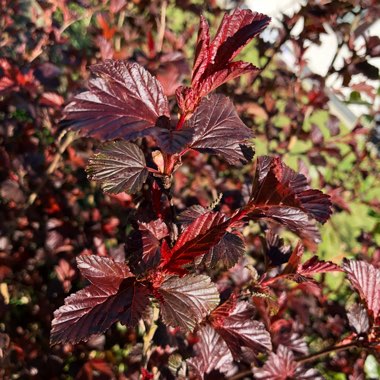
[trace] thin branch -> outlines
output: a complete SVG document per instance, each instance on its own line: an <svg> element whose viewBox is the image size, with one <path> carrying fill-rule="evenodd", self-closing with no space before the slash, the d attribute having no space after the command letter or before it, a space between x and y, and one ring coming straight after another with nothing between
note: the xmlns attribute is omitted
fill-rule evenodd
<svg viewBox="0 0 380 380"><path fill-rule="evenodd" d="M318 352L302 357L294 360L301 364L316 360L320 358L333 352L337 352L345 350L352 348L360 348L360 346L359 342L355 341L350 343L342 345L334 345L326 348Z"/></svg>
<svg viewBox="0 0 380 380"><path fill-rule="evenodd" d="M162 50L164 37L165 33L166 25L166 16L167 4L167 0L163 0L161 6L161 13L160 22L157 39L158 39L157 46L157 52L161 52Z"/></svg>

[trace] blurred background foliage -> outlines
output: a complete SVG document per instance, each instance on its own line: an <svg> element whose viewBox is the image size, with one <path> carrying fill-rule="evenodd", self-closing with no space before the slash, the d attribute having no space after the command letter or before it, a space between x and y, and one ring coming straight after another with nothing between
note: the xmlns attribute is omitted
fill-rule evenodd
<svg viewBox="0 0 380 380"><path fill-rule="evenodd" d="M175 112L173 92L179 84L188 83L200 13L207 17L214 32L225 10L249 4L241 2L169 0L165 1L125 0L0 0L0 363L0 377L7 379L136 379L145 373L141 368L150 368L157 378L167 378L165 368L170 351L167 345L151 344L149 354L142 349L146 326L142 322L136 332L119 325L103 336L75 346L68 345L49 348L49 330L53 312L70 292L80 289L84 285L75 268L75 256L86 251L103 255L123 255L126 236L130 232L134 206L142 200L128 195L109 196L88 181L84 169L88 156L96 147L96 141L79 139L72 133L65 133L59 125L63 105L75 94L85 87L89 75L88 66L103 59L131 59L147 67L163 84ZM301 4L289 14L276 17L270 29L243 51L244 59L263 69L256 75L249 75L224 85L222 91L233 99L240 116L254 131L256 154L281 155L287 164L306 175L314 186L331 195L335 214L321 229L323 238L317 253L321 258L340 263L344 257L365 259L380 268L380 155L379 80L380 38L369 32L380 16L380 6L376 0L310 0ZM196 203L206 206L223 194L219 208L228 212L244 202L245 183L252 181L253 167L233 168L218 158L193 153L185 158L184 164L175 174L175 203L179 210ZM354 366L347 352L318 364L327 379L353 379L358 367L369 379L380 378L380 366L375 356L356 355ZM337 49L323 76L309 69L311 46L322 45L321 38L332 31L336 37ZM344 307L351 294L342 274L330 274L321 278L325 298ZM306 341L314 348L322 347L331 337L327 331L332 326L342 323L340 314L330 310L325 323L310 330ZM248 248L248 261L260 272L259 226L252 225L244 230ZM294 243L294 237L284 232L283 237Z"/></svg>

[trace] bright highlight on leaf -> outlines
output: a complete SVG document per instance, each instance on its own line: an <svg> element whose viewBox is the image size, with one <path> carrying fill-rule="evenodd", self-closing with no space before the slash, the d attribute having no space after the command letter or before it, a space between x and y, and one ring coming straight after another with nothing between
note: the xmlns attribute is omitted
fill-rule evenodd
<svg viewBox="0 0 380 380"><path fill-rule="evenodd" d="M206 315L218 305L219 301L219 294L214 284L211 282L209 277L202 275L189 275L181 278L174 276L169 277L163 281L158 290L160 295L161 309L163 320L166 324L175 327L179 327L186 331L192 331L196 325L204 319Z"/></svg>
<svg viewBox="0 0 380 380"><path fill-rule="evenodd" d="M346 260L344 261L343 268L346 273L351 284L359 294L361 299L364 301L368 311L373 320L379 322L380 316L380 270L371 264L364 261Z"/></svg>
<svg viewBox="0 0 380 380"><path fill-rule="evenodd" d="M64 109L64 124L75 130L80 131L83 136L96 138L103 140L121 138L128 140L150 135L156 124L158 118L163 116L170 117L168 102L161 85L148 71L138 64L125 61L107 60L102 63L91 66L91 71L97 77L90 80L89 85L89 90L76 96L70 104Z"/></svg>

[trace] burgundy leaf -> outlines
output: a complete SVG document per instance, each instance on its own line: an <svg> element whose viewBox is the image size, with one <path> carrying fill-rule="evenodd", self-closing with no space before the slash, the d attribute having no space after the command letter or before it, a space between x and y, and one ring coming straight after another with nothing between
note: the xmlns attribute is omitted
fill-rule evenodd
<svg viewBox="0 0 380 380"><path fill-rule="evenodd" d="M119 321L123 324L133 327L137 324L139 320L144 314L149 302L149 293L146 288L135 281L135 279L130 277L122 281L118 287L114 285L107 285L100 282L100 286L91 285L65 299L65 305L56 310L54 314L54 320L52 321L51 342L53 344L70 342L76 343L82 340L88 340L93 334L101 334L111 326L115 322Z"/></svg>
<svg viewBox="0 0 380 380"><path fill-rule="evenodd" d="M178 218L178 219L182 226L186 227L190 224L196 219L202 215L210 211L210 210L200 205L194 205L181 212Z"/></svg>
<svg viewBox="0 0 380 380"><path fill-rule="evenodd" d="M91 66L91 71L97 76L89 81L89 90L78 95L67 106L64 111L64 124L81 132L84 136L93 137L103 140L121 138L129 140L148 135L153 131L158 118L163 116L170 117L168 101L159 82L141 66L135 63L130 63L126 61L107 60L102 63Z"/></svg>
<svg viewBox="0 0 380 380"><path fill-rule="evenodd" d="M213 62L213 65L217 67L223 67L228 62L232 60L242 49L247 43L264 30L271 20L268 16L248 10L243 10L238 8L230 15L225 14L215 37L210 46L210 50L209 61Z"/></svg>
<svg viewBox="0 0 380 380"><path fill-rule="evenodd" d="M202 81L200 86L194 85L190 91L191 99L196 98L200 98L205 96L223 84L244 74L254 72L259 69L250 63L241 61L237 61L235 62L226 63L224 67L217 71L211 73Z"/></svg>
<svg viewBox="0 0 380 380"><path fill-rule="evenodd" d="M380 270L371 264L364 261L348 260L344 260L343 268L346 273L351 284L359 294L361 299L364 301L370 314L376 322L380 315Z"/></svg>
<svg viewBox="0 0 380 380"><path fill-rule="evenodd" d="M181 274L184 273L183 266L191 262L197 257L206 253L221 240L230 224L232 219L228 220L223 213L209 211L196 219L189 225L184 230L172 249L165 250L165 254L162 255L161 267L165 268L169 272Z"/></svg>
<svg viewBox="0 0 380 380"><path fill-rule="evenodd" d="M290 320L279 319L272 323L271 324L271 331L272 341L275 346L277 346L281 344L292 350L292 351L306 356L309 352L307 344L304 337L297 331L294 330L297 324Z"/></svg>
<svg viewBox="0 0 380 380"><path fill-rule="evenodd" d="M180 88L177 92L177 101L184 114L193 112L198 105L201 98L222 84L245 73L251 72L257 70L253 65L241 61L231 62L245 45L268 25L270 18L264 15L248 10L237 9L230 15L225 15L215 36L212 42L210 40L209 27L207 22L203 16L201 16L194 62L192 75L191 88Z"/></svg>
<svg viewBox="0 0 380 380"><path fill-rule="evenodd" d="M157 219L147 223L141 222L139 223L139 227L141 230L145 230L150 232L157 240L161 240L165 237L169 235L169 231L167 226L163 220L161 219Z"/></svg>
<svg viewBox="0 0 380 380"><path fill-rule="evenodd" d="M247 212L254 218L268 218L277 222L283 225L300 236L308 247L313 249L320 240L319 232L313 220L314 219L320 222L325 222L329 217L331 213L331 204L330 197L317 190L310 189L305 176L297 173L288 167L277 157L272 158L265 155L257 160L256 174L251 199L247 206Z"/></svg>
<svg viewBox="0 0 380 380"><path fill-rule="evenodd" d="M319 260L317 256L313 256L312 258L307 261L297 269L298 274L305 276L309 276L320 273L333 272L338 271L342 271L340 267L332 262L328 261Z"/></svg>
<svg viewBox="0 0 380 380"><path fill-rule="evenodd" d="M231 233L227 232L217 244L211 248L209 252L202 256L197 258L195 261L197 267L206 268L213 268L221 264L227 268L234 266L243 255L245 251L245 246L243 240L235 233Z"/></svg>
<svg viewBox="0 0 380 380"><path fill-rule="evenodd" d="M357 334L361 334L366 333L369 331L370 326L369 321L368 314L365 308L360 304L354 304L348 309L347 316L350 326L354 329Z"/></svg>
<svg viewBox="0 0 380 380"><path fill-rule="evenodd" d="M233 367L233 358L228 347L221 337L210 325L206 325L197 332L198 342L194 347L196 354L197 355L187 361L190 366L194 371L198 378L203 379L205 374L207 374L214 370L217 370L222 373L228 373Z"/></svg>
<svg viewBox="0 0 380 380"><path fill-rule="evenodd" d="M151 134L157 142L157 143L162 150L170 154L174 154L180 152L187 145L192 141L194 130L189 128L184 128L180 130L170 130L162 128L156 128Z"/></svg>
<svg viewBox="0 0 380 380"><path fill-rule="evenodd" d="M232 102L226 97L222 95L212 95L208 98L203 98L199 106L189 122L189 126L194 130L194 136L190 147L198 151L221 155L231 164L245 163L254 156L252 151L249 155L249 139L253 138L253 134L251 130L245 126L237 114Z"/></svg>
<svg viewBox="0 0 380 380"><path fill-rule="evenodd" d="M206 69L209 62L209 51L210 39L209 26L205 18L202 14L200 17L200 24L199 26L197 42L193 67L192 74L192 82L199 82L200 78Z"/></svg>
<svg viewBox="0 0 380 380"><path fill-rule="evenodd" d="M211 315L211 322L216 331L221 335L231 351L234 358L237 360L242 353L242 347L246 347L255 353L272 349L270 334L265 328L263 323L252 319L254 309L246 302L239 302L231 309L231 304L217 308Z"/></svg>
<svg viewBox="0 0 380 380"><path fill-rule="evenodd" d="M256 368L254 371L254 375L255 379L266 380L286 380L291 379L304 380L308 379L313 380L321 380L324 378L314 369L305 369L295 361L293 353L289 349L282 345L277 348L277 353L272 353L262 368Z"/></svg>
<svg viewBox="0 0 380 380"><path fill-rule="evenodd" d="M299 209L294 207L288 207L279 205L281 206L267 206L255 209L250 216L254 218L263 218L270 222L273 221L284 226L299 236L305 245L311 249L315 248L317 244L322 240L318 229L313 220L311 220L306 213Z"/></svg>
<svg viewBox="0 0 380 380"><path fill-rule="evenodd" d="M297 173L283 163L279 157L272 158L267 156L257 158L256 176L257 180L252 191L252 202L257 207L275 205L297 207L316 220L323 223L327 221L331 214L331 206L330 197L318 190L314 190L309 187L306 177L302 174Z"/></svg>
<svg viewBox="0 0 380 380"><path fill-rule="evenodd" d="M217 306L219 302L219 294L215 286L211 281L209 277L202 275L189 275L184 277L170 276L164 280L157 290L159 299L161 304L161 310L164 323L174 327L179 327L184 330L193 330L197 323L203 320L207 314Z"/></svg>
<svg viewBox="0 0 380 380"><path fill-rule="evenodd" d="M301 264L301 262L304 252L304 247L301 242L302 241L299 241L296 246L293 250L290 257L288 262L283 271L283 273L296 273Z"/></svg>
<svg viewBox="0 0 380 380"><path fill-rule="evenodd" d="M136 145L125 141L116 141L103 144L99 152L94 155L90 159L87 169L90 178L100 183L105 192L118 193L125 191L132 194L140 190L146 180L148 173L144 155L140 148Z"/></svg>

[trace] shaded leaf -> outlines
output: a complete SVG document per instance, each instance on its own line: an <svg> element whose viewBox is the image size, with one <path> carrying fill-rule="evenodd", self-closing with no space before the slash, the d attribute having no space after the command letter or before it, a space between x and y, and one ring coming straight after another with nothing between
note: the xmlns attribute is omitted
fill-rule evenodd
<svg viewBox="0 0 380 380"><path fill-rule="evenodd" d="M253 133L242 121L238 116L231 100L224 96L219 95L212 95L207 98L203 98L199 106L189 122L189 126L194 129L194 136L190 148L203 152L222 155L230 164L246 163L250 158L247 154L249 139L253 138ZM253 154L249 156L252 158Z"/></svg>
<svg viewBox="0 0 380 380"><path fill-rule="evenodd" d="M152 135L155 139L160 148L164 151L170 154L174 154L180 152L187 145L192 141L194 130L189 128L185 128L178 130L171 130L163 128L158 128L152 132Z"/></svg>
<svg viewBox="0 0 380 380"><path fill-rule="evenodd" d="M291 379L304 380L308 379L313 380L324 380L315 369L305 369L295 361L293 353L289 349L282 345L279 345L276 353L272 353L262 368L256 368L254 371L254 378L262 380L286 380Z"/></svg>
<svg viewBox="0 0 380 380"><path fill-rule="evenodd" d="M284 245L284 241L278 235L274 233L269 229L266 234L264 246L264 250L269 260L271 265L278 266L287 262L291 256L291 248Z"/></svg>
<svg viewBox="0 0 380 380"><path fill-rule="evenodd" d="M257 208L252 212L251 217L258 218L263 218L270 222L274 221L289 229L300 237L305 245L311 249L315 248L317 244L321 242L321 236L319 231L313 220L311 220L306 213L299 209L294 207L279 206L266 206L259 208Z"/></svg>
<svg viewBox="0 0 380 380"><path fill-rule="evenodd" d="M87 169L90 178L100 183L104 191L117 194L123 191L133 194L140 190L146 180L148 173L146 166L145 158L143 153L137 145L123 141L116 141L103 144L99 152L91 157Z"/></svg>
<svg viewBox="0 0 380 380"><path fill-rule="evenodd" d="M379 318L380 312L380 270L371 264L364 261L348 260L344 260L343 269L346 273L351 284L359 294L361 299L364 301L369 312L375 321Z"/></svg>
<svg viewBox="0 0 380 380"><path fill-rule="evenodd" d="M161 219L157 219L148 223L138 222L138 230L133 232L127 239L126 248L129 264L135 273L141 273L155 266L159 263L161 255L160 250L160 241L170 233L166 225Z"/></svg>
<svg viewBox="0 0 380 380"><path fill-rule="evenodd" d="M288 262L283 271L283 273L296 273L298 269L301 264L301 262L304 252L304 247L300 241L299 241L296 246L293 250L290 257Z"/></svg>
<svg viewBox="0 0 380 380"><path fill-rule="evenodd" d="M221 337L210 325L206 325L197 332L198 342L194 347L196 354L196 356L188 360L188 363L194 371L198 378L203 379L205 374L207 374L214 370L216 370L222 373L226 373L233 368L233 358L229 349Z"/></svg>
<svg viewBox="0 0 380 380"><path fill-rule="evenodd" d="M148 135L153 131L157 120L160 116L170 117L167 99L159 82L140 65L126 61L107 60L102 63L91 66L91 72L97 76L89 81L89 90L78 95L65 107L63 120L65 125L81 132L84 136L97 138L103 140L121 138L129 140Z"/></svg>
<svg viewBox="0 0 380 380"><path fill-rule="evenodd" d="M206 315L218 305L219 301L219 294L215 286L211 281L209 277L202 275L189 275L184 277L170 276L164 280L157 290L159 294L159 298L161 305L161 310L164 323L174 327L179 327L184 330L193 330L197 323L203 320Z"/></svg>

